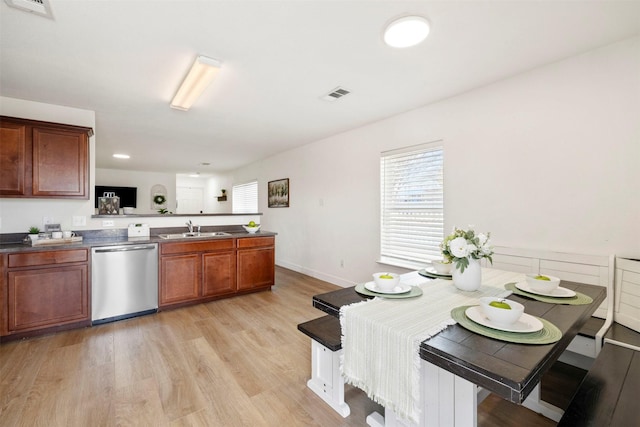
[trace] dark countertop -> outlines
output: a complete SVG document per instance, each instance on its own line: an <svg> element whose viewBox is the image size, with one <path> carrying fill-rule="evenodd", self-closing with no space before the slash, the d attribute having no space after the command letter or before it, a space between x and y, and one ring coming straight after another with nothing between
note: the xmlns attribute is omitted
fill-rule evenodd
<svg viewBox="0 0 640 427"><path fill-rule="evenodd" d="M181 233L186 231L185 227L169 228L151 228L151 237L128 237L126 229L77 231L76 234L84 236L82 242L32 246L28 244L14 241L4 243L0 242L0 253L71 249L78 248L90 248L100 246L107 246L128 244L151 243L160 243L194 241L229 239L232 238L246 238L276 236L278 233L261 230L253 234L247 232L234 226L214 226L210 227L202 227L201 232L223 231L229 233L229 236L219 236L199 238L169 239L163 239L157 236L161 234Z"/></svg>
<svg viewBox="0 0 640 427"><path fill-rule="evenodd" d="M534 316L543 317L554 324L562 331L563 335L558 343L546 345L532 345L508 343L482 336L469 331L457 324L449 327L432 338L421 343L420 350L421 358L485 388L512 402L521 404L539 381L541 377L553 364L607 295L605 287L562 281L561 286L581 292L593 298L594 302L588 305L566 305L545 303L514 295L508 297L523 304L526 312ZM356 293L352 287L313 296L313 307L338 318L341 306L365 300L366 298Z"/></svg>

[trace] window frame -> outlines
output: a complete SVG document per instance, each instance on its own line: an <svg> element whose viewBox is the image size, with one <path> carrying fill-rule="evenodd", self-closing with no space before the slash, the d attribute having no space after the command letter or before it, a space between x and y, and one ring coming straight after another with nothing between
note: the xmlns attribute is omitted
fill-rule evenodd
<svg viewBox="0 0 640 427"><path fill-rule="evenodd" d="M232 214L254 214L259 212L259 190L258 181L257 179L238 184L234 184L232 187ZM239 207L241 208L245 206L239 204L245 201L246 197L250 197L250 195L244 195L237 192L241 190L243 191L248 190L255 193L255 210L250 211L247 209L235 210Z"/></svg>
<svg viewBox="0 0 640 427"><path fill-rule="evenodd" d="M422 268L432 260L441 259L440 244L444 237L444 196L445 192L444 177L444 140L437 140L426 143L383 152L380 155L380 228L379 263L413 269ZM414 200L406 199L416 192Z"/></svg>

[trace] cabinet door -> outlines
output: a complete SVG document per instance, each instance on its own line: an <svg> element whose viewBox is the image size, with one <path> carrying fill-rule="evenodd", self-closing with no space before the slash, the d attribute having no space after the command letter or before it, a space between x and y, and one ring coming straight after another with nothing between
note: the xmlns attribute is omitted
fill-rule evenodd
<svg viewBox="0 0 640 427"><path fill-rule="evenodd" d="M166 305L198 299L201 279L200 271L201 263L199 254L184 254L186 255L166 256L161 257L160 284L160 288L159 293L160 297L159 306Z"/></svg>
<svg viewBox="0 0 640 427"><path fill-rule="evenodd" d="M70 198L89 198L88 160L88 139L86 134L67 130L43 127L34 127L32 132L33 142L33 176L32 193L33 197L52 196Z"/></svg>
<svg viewBox="0 0 640 427"><path fill-rule="evenodd" d="M88 265L71 266L15 271L10 271L7 276L8 294L8 332L24 331L65 324L89 319L88 284Z"/></svg>
<svg viewBox="0 0 640 427"><path fill-rule="evenodd" d="M0 124L0 195L25 195L25 179L28 172L27 161L26 125L2 121Z"/></svg>
<svg viewBox="0 0 640 427"><path fill-rule="evenodd" d="M274 282L275 266L274 268L275 256L275 250L272 246L265 248L238 250L237 255L237 276L238 290L242 290L272 286Z"/></svg>
<svg viewBox="0 0 640 427"><path fill-rule="evenodd" d="M235 275L236 265L236 259L235 252L212 253L207 253L203 254L203 297L234 293L236 290L236 279Z"/></svg>

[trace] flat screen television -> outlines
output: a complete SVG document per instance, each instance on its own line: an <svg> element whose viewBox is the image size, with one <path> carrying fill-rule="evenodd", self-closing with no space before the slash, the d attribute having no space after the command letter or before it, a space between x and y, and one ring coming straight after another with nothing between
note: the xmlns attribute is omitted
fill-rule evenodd
<svg viewBox="0 0 640 427"><path fill-rule="evenodd" d="M102 186L95 185L95 207L98 208L99 197L103 197L105 192L115 193L116 196L120 197L120 207L130 207L137 208L137 188L135 187Z"/></svg>

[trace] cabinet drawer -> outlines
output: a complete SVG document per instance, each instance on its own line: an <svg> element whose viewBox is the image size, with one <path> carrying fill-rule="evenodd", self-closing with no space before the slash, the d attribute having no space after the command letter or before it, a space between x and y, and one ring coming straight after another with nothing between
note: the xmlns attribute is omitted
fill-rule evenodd
<svg viewBox="0 0 640 427"><path fill-rule="evenodd" d="M76 250L57 250L38 252L13 253L8 255L8 268L25 267L79 262L88 262L88 249L78 249Z"/></svg>
<svg viewBox="0 0 640 427"><path fill-rule="evenodd" d="M238 239L237 245L239 249L242 248L253 248L258 247L273 246L275 242L275 238L272 236L267 237L260 237L242 238Z"/></svg>
<svg viewBox="0 0 640 427"><path fill-rule="evenodd" d="M232 250L235 248L234 239L228 238L222 239L192 242L183 242L161 243L161 255L182 253L211 251L228 250Z"/></svg>

